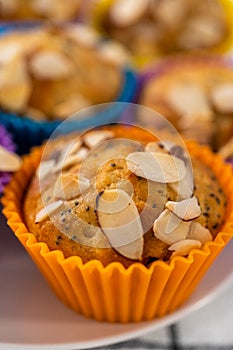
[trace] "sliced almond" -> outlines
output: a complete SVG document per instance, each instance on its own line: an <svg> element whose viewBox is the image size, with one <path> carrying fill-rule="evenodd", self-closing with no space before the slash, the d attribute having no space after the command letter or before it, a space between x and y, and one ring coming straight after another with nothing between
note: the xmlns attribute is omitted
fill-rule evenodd
<svg viewBox="0 0 233 350"><path fill-rule="evenodd" d="M145 149L146 152L162 152L164 151L164 147L158 142L150 142L146 144Z"/></svg>
<svg viewBox="0 0 233 350"><path fill-rule="evenodd" d="M131 57L129 52L120 44L116 42L103 42L98 48L98 55L105 61L113 64L118 66L122 66L130 62L130 57Z"/></svg>
<svg viewBox="0 0 233 350"><path fill-rule="evenodd" d="M183 220L188 221L188 220L192 220L200 216L201 214L201 209L199 205L196 197L194 195L194 197L186 199L176 202L172 201L168 201L165 206L177 216Z"/></svg>
<svg viewBox="0 0 233 350"><path fill-rule="evenodd" d="M80 138L75 138L77 139L73 140L67 144L65 146L61 151L58 161L58 163L62 162L63 163L67 157L75 154L78 153L81 148L82 144L82 142Z"/></svg>
<svg viewBox="0 0 233 350"><path fill-rule="evenodd" d="M43 208L36 214L35 223L37 223L41 222L57 210L63 203L63 201L62 200L58 200L60 201L53 202L49 204Z"/></svg>
<svg viewBox="0 0 233 350"><path fill-rule="evenodd" d="M2 146L0 144L0 160L1 158L0 167L0 171L13 172L19 170L21 166L22 162L21 158L16 154L7 150Z"/></svg>
<svg viewBox="0 0 233 350"><path fill-rule="evenodd" d="M66 100L56 105L53 110L53 114L56 118L61 119L65 119L73 114L78 112L83 109L91 106L92 102L81 94L77 94L75 95L70 97Z"/></svg>
<svg viewBox="0 0 233 350"><path fill-rule="evenodd" d="M2 64L6 64L8 63L16 57L22 54L23 49L20 43L18 43L14 41L15 42L12 42L6 43L4 47L1 46L1 50L0 63ZM0 8L1 10L1 6L0 4Z"/></svg>
<svg viewBox="0 0 233 350"><path fill-rule="evenodd" d="M201 247L201 242L198 240L190 239L186 239L173 243L168 249L172 251L173 251L172 257L178 255L184 256L188 255L191 249L200 249Z"/></svg>
<svg viewBox="0 0 233 350"><path fill-rule="evenodd" d="M190 82L184 83L174 85L168 92L166 98L168 103L174 110L178 114L182 116L185 115L187 116L204 115L202 116L211 114L211 110L209 105L208 100L204 93L198 85Z"/></svg>
<svg viewBox="0 0 233 350"><path fill-rule="evenodd" d="M75 17L77 14L80 4L80 0L69 0L69 2L67 2L63 0L49 0L51 1L43 0L32 0L32 2L33 10L38 14L42 16L44 16L54 21L60 21L69 20Z"/></svg>
<svg viewBox="0 0 233 350"><path fill-rule="evenodd" d="M205 243L213 240L213 238L209 230L203 226L198 222L194 221L195 222L192 222L190 230L187 238L190 239L197 240L201 242L203 244Z"/></svg>
<svg viewBox="0 0 233 350"><path fill-rule="evenodd" d="M167 154L163 154L158 152L135 152L129 154L126 159L128 168L131 172L138 176L145 178L152 181L163 183L167 183L176 182L184 178L186 172L186 168L184 162L178 158Z"/></svg>
<svg viewBox="0 0 233 350"><path fill-rule="evenodd" d="M149 4L149 0L115 0L110 8L110 18L114 24L115 24L120 27L123 27L131 25L136 22L141 18L142 18L145 13L147 9Z"/></svg>
<svg viewBox="0 0 233 350"><path fill-rule="evenodd" d="M40 181L47 177L49 174L53 172L53 169L55 165L55 160L53 159L52 159L45 161L41 162L37 170L37 176L38 176Z"/></svg>
<svg viewBox="0 0 233 350"><path fill-rule="evenodd" d="M78 155L76 154L78 154L81 158L84 153L86 156L86 150L87 152L86 148L82 147L84 148L80 147L82 146L82 142L80 138L77 139L74 140L76 141L72 141L69 147L68 152L69 155L74 154ZM82 152L81 150L82 148Z"/></svg>
<svg viewBox="0 0 233 350"><path fill-rule="evenodd" d="M188 157L184 149L184 148L179 145L174 143L174 142L167 140L162 140L158 142L152 142L148 143L145 147L145 151L148 152L159 152L169 154L174 156L185 161L189 158Z"/></svg>
<svg viewBox="0 0 233 350"><path fill-rule="evenodd" d="M53 192L53 197L68 200L72 199L76 197L88 189L90 185L89 180L83 177L79 177L69 174L61 174L58 178L55 184Z"/></svg>
<svg viewBox="0 0 233 350"><path fill-rule="evenodd" d="M72 74L75 70L74 64L64 55L62 53L54 51L45 50L35 54L32 58L30 62L30 68L33 75L39 79L52 80L63 79L72 76Z"/></svg>
<svg viewBox="0 0 233 350"><path fill-rule="evenodd" d="M185 17L188 10L188 1L176 0L169 1L165 0L161 1L156 1L152 0L150 3L150 8L154 17L156 21L160 21L162 25L166 28L173 29L177 29L184 20Z"/></svg>
<svg viewBox="0 0 233 350"><path fill-rule="evenodd" d="M191 160L187 157L185 162L186 166L186 173L182 180L181 180L177 182L170 183L169 186L177 195L177 200L180 200L192 197L194 189L194 181L192 165ZM185 152L183 156L181 155L179 156L185 157L187 156ZM175 150L171 150L172 153Z"/></svg>
<svg viewBox="0 0 233 350"><path fill-rule="evenodd" d="M222 39L224 35L225 31L224 25L213 18L207 14L203 15L198 14L198 16L192 17L190 19L185 25L183 30L180 34L177 41L181 48L188 49L203 48L207 48L215 45L219 43Z"/></svg>
<svg viewBox="0 0 233 350"><path fill-rule="evenodd" d="M186 163L186 173L183 179L178 182L175 182L168 184L177 195L179 200L192 197L194 186L192 167L188 157L184 149L180 146L170 141L160 141L158 142L152 142L148 143L145 147L145 151L148 152L159 152L163 153L170 154L185 161Z"/></svg>
<svg viewBox="0 0 233 350"><path fill-rule="evenodd" d="M65 32L66 36L85 46L92 48L96 46L99 42L100 41L100 37L99 35L96 31L89 27L79 24L70 24L65 27Z"/></svg>
<svg viewBox="0 0 233 350"><path fill-rule="evenodd" d="M191 220L190 222L183 221L167 209L165 209L155 221L153 227L153 229L155 237L168 244L171 244L180 240L186 239L187 236L189 232L191 224Z"/></svg>
<svg viewBox="0 0 233 350"><path fill-rule="evenodd" d="M63 169L64 170L70 167L80 163L85 156L87 155L88 151L85 147L82 147L77 153L73 154L69 154L64 158L59 160L59 161L55 166L53 170L55 172L59 171Z"/></svg>
<svg viewBox="0 0 233 350"><path fill-rule="evenodd" d="M141 259L143 251L143 230L139 214L137 208L132 199L126 192L118 189L112 190L105 190L97 201L98 218L101 228L108 239L113 248L122 255L130 259L136 260Z"/></svg>
<svg viewBox="0 0 233 350"><path fill-rule="evenodd" d="M215 107L220 113L227 114L232 114L233 112L233 83L225 83L227 84L218 85L213 88L211 92L211 98L213 103Z"/></svg>
<svg viewBox="0 0 233 350"><path fill-rule="evenodd" d="M70 7L72 10L72 1L69 1L69 6L62 0L48 0L50 1L44 0L32 0L32 4L31 5L34 11L38 14L42 16L44 16L51 19L59 21L60 20L69 19L69 15L67 19L67 16L70 12Z"/></svg>
<svg viewBox="0 0 233 350"><path fill-rule="evenodd" d="M174 146L174 143L173 143L169 141L165 142L166 141L161 141L157 142L149 142L145 147L145 151L148 152L160 152L170 154L170 148Z"/></svg>
<svg viewBox="0 0 233 350"><path fill-rule="evenodd" d="M87 147L92 148L96 146L102 142L108 139L113 138L114 134L110 131L106 130L94 130L89 132L83 136L83 141L86 145Z"/></svg>
<svg viewBox="0 0 233 350"><path fill-rule="evenodd" d="M191 167L190 167L186 165L186 174L183 179L177 182L171 183L169 185L173 191L177 194L177 199L179 200L186 199L192 197L194 189L194 182L193 175Z"/></svg>

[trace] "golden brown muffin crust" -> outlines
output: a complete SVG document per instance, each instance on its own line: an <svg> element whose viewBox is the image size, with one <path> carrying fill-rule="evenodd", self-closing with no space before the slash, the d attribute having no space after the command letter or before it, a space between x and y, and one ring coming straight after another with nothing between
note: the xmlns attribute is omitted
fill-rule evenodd
<svg viewBox="0 0 233 350"><path fill-rule="evenodd" d="M41 184L43 200L41 197L38 177L34 176L25 196L24 207L24 215L27 226L39 241L46 242L50 249L60 249L66 257L77 255L85 262L95 259L99 260L105 265L113 261L118 261L128 266L134 261L127 258L118 253L111 247L107 238L99 227L99 223L96 202L98 195L107 189L120 188L132 196L139 213L143 213L141 219L143 227L147 228L149 223L151 228L145 229L143 254L141 261L147 265L154 260L161 259L168 260L171 253L168 249L169 245L156 238L152 228L154 220L162 213L166 201L177 201L177 195L171 187L164 184L147 180L132 173L128 168L125 158L127 154L144 146L155 139L151 134L135 127L114 126L107 128L117 137L127 137L139 142L128 147L122 143L118 147L105 148L105 143L100 146L101 152L90 154L90 160L84 168L84 173L90 169L90 174L96 176L91 181L90 187L86 192L66 201L56 210L51 219L47 217L39 223L35 223L36 214L47 204L54 202L53 190L57 175L52 173ZM210 231L214 238L224 220L225 196L216 178L210 169L199 160L192 158L194 178L194 194L198 199L201 209L201 214L195 221L199 222ZM49 153L49 157L55 154L69 139L69 137L55 141ZM81 173L83 168L75 165L67 171L74 174L78 168ZM102 162L106 150L107 156L118 154L119 156ZM57 143L57 151L53 149ZM148 196L148 186L150 190Z"/></svg>

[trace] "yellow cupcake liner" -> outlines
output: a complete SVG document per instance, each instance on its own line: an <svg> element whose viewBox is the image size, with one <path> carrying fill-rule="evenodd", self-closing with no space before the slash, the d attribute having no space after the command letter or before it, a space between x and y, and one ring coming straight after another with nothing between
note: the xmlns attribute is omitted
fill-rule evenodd
<svg viewBox="0 0 233 350"><path fill-rule="evenodd" d="M213 52L218 53L226 53L233 49L233 1L231 0L220 0L221 3L224 9L226 22L228 31L228 35L222 43L221 43L213 49Z"/></svg>
<svg viewBox="0 0 233 350"><path fill-rule="evenodd" d="M231 166L224 164L220 157L212 153L207 147L199 146L194 142L188 142L187 146L191 154L198 158L212 169L225 191L227 197L226 218L223 226L214 241L206 243L202 249L193 249L187 257L176 256L168 263L161 261L156 261L148 268L139 263L134 263L128 269L116 261L103 268L101 261L93 260L84 265L77 255L65 259L62 252L58 250L50 251L46 243L38 242L33 234L29 232L24 222L22 210L23 196L40 160L42 148L34 149L31 154L25 157L21 170L16 173L7 187L3 199L4 213L8 220L9 225L32 258L59 298L67 305L77 312L100 321L119 322L136 322L144 320L150 320L156 317L161 317L173 311L186 301L196 287L208 268L233 236L233 179Z"/></svg>
<svg viewBox="0 0 233 350"><path fill-rule="evenodd" d="M228 34L226 38L218 45L209 50L203 50L203 52L212 53L217 53L222 54L226 53L232 49L233 50L233 0L220 0L224 10L227 29ZM102 35L106 35L103 26L103 21L106 16L108 12L110 7L115 0L98 0L93 3L92 9L92 15L90 16L92 19L92 24L98 32L99 31ZM132 54L132 63L136 68L141 69L143 68L152 62L156 62L157 59L160 59L165 55L158 49L157 53L145 55L139 54ZM188 52L183 51L187 54Z"/></svg>

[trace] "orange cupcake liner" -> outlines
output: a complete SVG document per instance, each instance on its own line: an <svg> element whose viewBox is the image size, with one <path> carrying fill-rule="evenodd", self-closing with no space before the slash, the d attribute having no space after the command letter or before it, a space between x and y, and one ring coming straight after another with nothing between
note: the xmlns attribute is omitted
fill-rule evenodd
<svg viewBox="0 0 233 350"><path fill-rule="evenodd" d="M206 51L210 53L223 54L229 52L233 47L233 20L232 22L233 14L233 2L230 0L220 0L224 10L226 23L228 34L226 38L219 44L211 49ZM92 13L90 17L92 18L92 24L96 30L98 30L101 34L106 35L103 26L103 21L111 5L115 0L99 0L93 4L91 9ZM157 53L145 55L139 54L132 54L132 64L136 66L139 69L141 69L148 65L151 62L161 58L165 55L158 49Z"/></svg>
<svg viewBox="0 0 233 350"><path fill-rule="evenodd" d="M202 249L193 249L187 257L176 256L168 263L161 261L156 261L148 268L139 263L134 263L128 269L116 261L104 267L100 261L94 260L84 264L77 255L65 259L62 252L58 250L50 251L46 243L38 242L33 234L28 231L23 219L22 206L23 196L40 160L42 149L36 149L29 155L25 157L21 170L16 173L7 187L3 199L4 213L8 220L9 225L28 252L60 300L77 312L100 321L119 322L136 322L144 320L150 320L156 317L161 317L173 311L186 301L196 287L208 268L233 236L233 179L231 166L226 165L219 156L213 154L207 147L199 146L194 142L187 142L189 152L211 167L226 193L227 202L225 223L213 242L206 243Z"/></svg>

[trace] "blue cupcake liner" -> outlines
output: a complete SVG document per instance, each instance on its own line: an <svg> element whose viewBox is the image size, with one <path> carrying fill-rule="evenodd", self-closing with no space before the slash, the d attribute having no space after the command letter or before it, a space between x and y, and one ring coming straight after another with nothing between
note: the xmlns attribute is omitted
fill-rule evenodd
<svg viewBox="0 0 233 350"><path fill-rule="evenodd" d="M3 21L1 22L0 23L0 36L4 35L11 31L24 30L26 30L39 27L40 25L41 27L41 22L39 21L13 21L9 22L7 21Z"/></svg>
<svg viewBox="0 0 233 350"><path fill-rule="evenodd" d="M14 141L17 145L18 153L23 154L28 153L32 146L39 145L45 140L49 138L54 131L63 121L52 121L41 122L35 121L26 116L22 117L16 114L6 112L0 109L0 124L4 125L8 131L12 134ZM108 123L112 123L118 120L119 111L107 104L106 110L103 109L102 111L97 113L75 121L75 128L76 130L82 130ZM123 71L124 81L124 85L120 93L114 102L134 102L135 95L137 87L137 77L135 72L129 68L125 68ZM67 123L67 128L70 124L70 130L74 129L72 124Z"/></svg>

